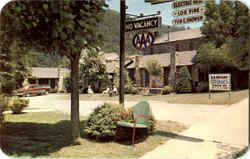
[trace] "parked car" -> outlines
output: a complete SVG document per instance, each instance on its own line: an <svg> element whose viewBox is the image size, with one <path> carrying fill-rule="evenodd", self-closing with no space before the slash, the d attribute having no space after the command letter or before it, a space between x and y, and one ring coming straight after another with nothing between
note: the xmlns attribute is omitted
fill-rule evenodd
<svg viewBox="0 0 250 159"><path fill-rule="evenodd" d="M27 85L22 88L18 89L14 91L15 93L15 95L20 96L24 96L39 95L44 95L49 93L50 89L50 87L48 86L42 86L35 84L30 84L28 85Z"/></svg>

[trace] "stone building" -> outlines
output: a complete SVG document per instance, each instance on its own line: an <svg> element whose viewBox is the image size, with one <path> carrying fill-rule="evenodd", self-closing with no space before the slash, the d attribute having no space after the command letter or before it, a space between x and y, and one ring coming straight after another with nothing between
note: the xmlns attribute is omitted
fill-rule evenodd
<svg viewBox="0 0 250 159"><path fill-rule="evenodd" d="M200 71L200 67L198 63L195 63L195 59L200 43L202 36L202 34L199 28L194 29L190 29L181 31L173 32L168 33L163 35L156 39L153 45L145 50L143 55L139 55L134 57L134 62L127 67L130 76L134 81L137 86L142 87L162 87L168 85L174 87L176 80L178 77L179 69L183 66L187 66L192 78L192 84L194 89L197 90L197 86L201 87L202 84L208 85L208 73ZM219 70L210 73L231 73L232 89L244 89L248 88L248 69L244 70L239 70L235 68L230 68L227 70ZM162 67L162 75L157 77L150 75L146 69L146 64L150 59L155 59Z"/></svg>
<svg viewBox="0 0 250 159"><path fill-rule="evenodd" d="M33 67L32 66L31 71L32 76L26 80L25 81L24 85L28 83L30 84L34 84L45 85L49 86L53 89L58 89L58 91L61 91L63 88L63 80L70 71L68 69L64 68L57 68L39 67Z"/></svg>
<svg viewBox="0 0 250 159"><path fill-rule="evenodd" d="M201 29L191 29L187 30L175 32L172 32L168 34L165 34L158 38L156 40L152 46L144 51L144 55L139 55L135 57L134 63L127 67L130 73L130 77L134 80L137 86L142 87L162 87L166 85L174 85L176 76L178 76L179 67L180 68L183 66L187 66L192 77L192 81L194 86L199 82L199 74L198 69L199 68L195 67L194 59L196 55L200 40L202 36L200 30ZM153 59L157 60L162 67L162 75L157 77L150 75L146 69L146 65L148 61Z"/></svg>

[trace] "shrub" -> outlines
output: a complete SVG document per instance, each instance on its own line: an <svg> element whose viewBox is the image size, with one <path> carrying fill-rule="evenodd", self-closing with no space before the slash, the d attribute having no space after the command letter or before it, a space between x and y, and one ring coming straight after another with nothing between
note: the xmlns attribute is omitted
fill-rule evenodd
<svg viewBox="0 0 250 159"><path fill-rule="evenodd" d="M137 88L133 86L133 83L130 77L129 76L128 72L125 68L124 71L124 89L125 93L130 94L138 94L138 92ZM114 79L114 83L117 89L119 90L120 88L119 69L116 69L116 71L115 69L116 75Z"/></svg>
<svg viewBox="0 0 250 159"><path fill-rule="evenodd" d="M105 103L105 104L101 106L96 108L92 114L90 114L89 119L88 117L87 123L84 129L84 133L88 135L88 137L93 138L96 140L112 140L115 135L116 127L116 121L120 112L128 112L132 113L133 111L133 107L126 111L123 107L123 106ZM155 120L153 119L148 122L149 126L149 127L145 132L145 129L137 129L136 132L136 137L144 137L144 136L152 133L155 127ZM132 128L129 128L121 127L118 132L118 136L120 140L131 139L132 133ZM131 122L132 124L133 120L133 116L122 115L124 116L121 116L121 121Z"/></svg>
<svg viewBox="0 0 250 159"><path fill-rule="evenodd" d="M4 117L3 113L6 109L8 105L8 97L4 96L5 95L0 95L0 128L1 128L4 122Z"/></svg>
<svg viewBox="0 0 250 159"><path fill-rule="evenodd" d="M24 108L28 106L29 102L29 100L18 98L20 97L13 97L12 100L12 102L9 107L10 107L11 110L13 114L20 114L23 110Z"/></svg>
<svg viewBox="0 0 250 159"><path fill-rule="evenodd" d="M57 93L58 91L58 90L54 88L50 90L50 93Z"/></svg>
<svg viewBox="0 0 250 159"><path fill-rule="evenodd" d="M158 62L156 59L152 59L148 61L147 60L146 67L147 70L151 75L156 76L160 76L162 72L162 67Z"/></svg>
<svg viewBox="0 0 250 159"><path fill-rule="evenodd" d="M192 91L192 79L187 67L185 66L183 66L180 70L180 74L179 72L178 77L176 83L176 91L179 93L187 93Z"/></svg>
<svg viewBox="0 0 250 159"><path fill-rule="evenodd" d="M162 90L162 94L168 94L172 92L173 92L173 88L169 86L164 86L164 88Z"/></svg>
<svg viewBox="0 0 250 159"><path fill-rule="evenodd" d="M197 86L196 88L196 92L200 93L201 92L207 92L209 89L209 85L207 81L200 81Z"/></svg>
<svg viewBox="0 0 250 159"><path fill-rule="evenodd" d="M93 113L91 113L87 121L87 125L85 126L84 131L89 137L94 138L97 140L109 139L115 135L116 123L117 118L120 113L120 112L124 112L125 110L122 106L105 103L105 104L94 109Z"/></svg>
<svg viewBox="0 0 250 159"><path fill-rule="evenodd" d="M138 94L138 92L139 92L137 88L132 85L126 85L125 88L125 93L128 94Z"/></svg>
<svg viewBox="0 0 250 159"><path fill-rule="evenodd" d="M64 79L64 83L63 81L66 91L69 93L70 93L72 89L71 86L71 80L70 76L66 76Z"/></svg>

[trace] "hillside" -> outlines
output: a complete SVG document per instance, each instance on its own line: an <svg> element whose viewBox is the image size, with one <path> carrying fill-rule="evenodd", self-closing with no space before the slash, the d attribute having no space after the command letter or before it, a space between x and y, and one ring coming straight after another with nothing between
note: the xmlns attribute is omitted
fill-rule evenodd
<svg viewBox="0 0 250 159"><path fill-rule="evenodd" d="M102 46L101 47L104 52L115 52L119 53L120 51L120 15L118 12L111 10L107 10L105 14L104 18L100 25L98 29L98 33L102 35L104 38L104 45ZM134 35L133 33L126 33L126 40L125 44L126 48L126 52L130 53L131 54L135 53L137 50L133 48L132 44L132 40Z"/></svg>
<svg viewBox="0 0 250 159"><path fill-rule="evenodd" d="M103 45L104 46L100 46L102 50L106 53L113 52L115 52L119 54L120 50L120 14L117 12L113 10L106 10L103 21L101 22L97 32L102 35L104 40ZM56 67L60 65L63 66L67 66L67 60L64 56L63 58L59 55L44 54L42 53L32 52L31 56L30 63L32 67ZM142 52L138 50L133 47L132 42L133 36L136 34L133 32L128 32L130 33L126 33L126 40L125 47L126 55L131 55L140 53ZM186 28L180 27L182 28L174 27L169 28L166 26L162 26L159 30L159 35L166 33L167 33L169 29L171 31L183 30Z"/></svg>

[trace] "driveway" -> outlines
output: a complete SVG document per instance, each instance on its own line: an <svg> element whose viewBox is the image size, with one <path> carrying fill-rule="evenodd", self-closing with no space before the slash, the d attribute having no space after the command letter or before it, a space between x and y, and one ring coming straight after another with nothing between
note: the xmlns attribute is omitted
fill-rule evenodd
<svg viewBox="0 0 250 159"><path fill-rule="evenodd" d="M229 107L226 105L209 105L187 104L171 104L164 102L152 101L148 101L152 109L153 113L157 120L169 120L181 122L185 124L190 125L211 119L219 112ZM30 105L27 109L53 109L61 111L65 113L70 114L70 100L59 100L59 96L67 96L63 94L48 94L50 95L41 96L29 97L30 101ZM95 101L89 101L80 101L80 115L85 116L91 113L95 107L102 105L105 102L119 103L116 101L103 101L99 100ZM125 106L128 107L135 105L138 102L131 101L125 102Z"/></svg>

